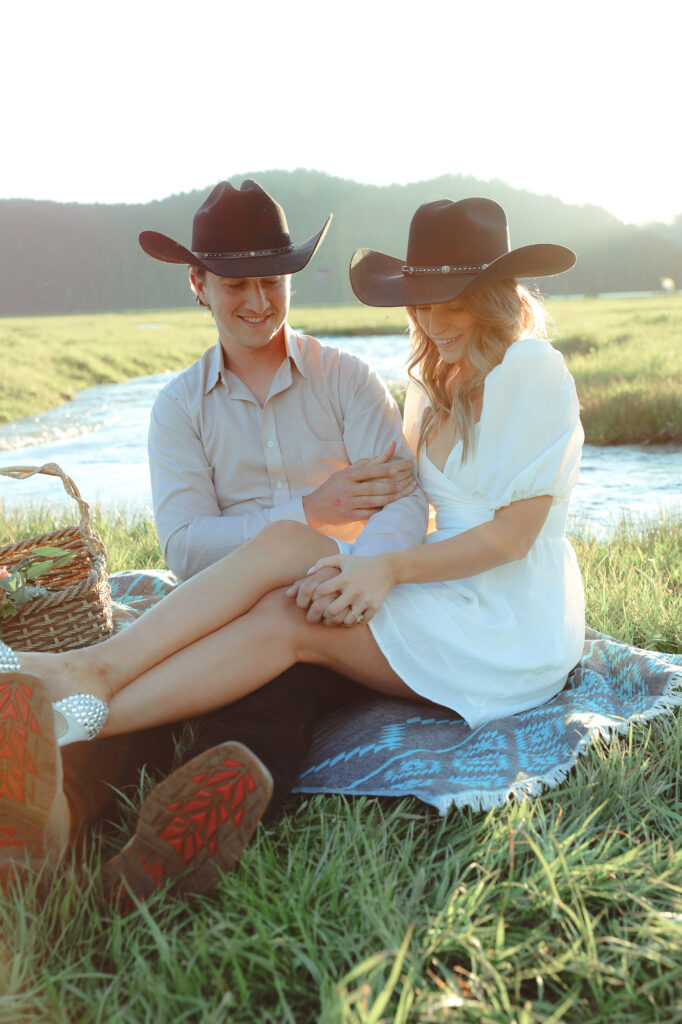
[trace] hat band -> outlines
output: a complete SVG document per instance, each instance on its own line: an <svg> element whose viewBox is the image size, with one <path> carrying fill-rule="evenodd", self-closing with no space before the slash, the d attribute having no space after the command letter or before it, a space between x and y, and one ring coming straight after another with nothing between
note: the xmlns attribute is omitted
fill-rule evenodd
<svg viewBox="0 0 682 1024"><path fill-rule="evenodd" d="M233 258L239 258L258 257L276 255L286 253L293 251L294 247L293 242L287 246L278 248L237 252L194 252L195 256L202 259Z"/></svg>
<svg viewBox="0 0 682 1024"><path fill-rule="evenodd" d="M470 274L475 272L479 272L487 268L489 264L485 263L480 265L458 266L443 265L438 267L432 266L419 266L403 265L402 270L403 274L409 275L420 274L434 274L449 275Z"/></svg>

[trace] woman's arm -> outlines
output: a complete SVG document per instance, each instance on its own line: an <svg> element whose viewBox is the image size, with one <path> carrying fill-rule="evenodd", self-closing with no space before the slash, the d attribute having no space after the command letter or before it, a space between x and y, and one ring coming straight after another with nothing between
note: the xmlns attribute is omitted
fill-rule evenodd
<svg viewBox="0 0 682 1024"><path fill-rule="evenodd" d="M318 587L316 594L320 596L336 593L338 598L328 606L327 613L332 616L348 605L366 621L373 616L392 587L404 583L425 583L466 578L526 556L544 524L552 503L552 497L545 495L517 501L496 511L493 519L449 539L368 558L338 555L322 559L312 567L312 572L324 566L333 566L341 570L341 574Z"/></svg>
<svg viewBox="0 0 682 1024"><path fill-rule="evenodd" d="M546 519L552 504L552 496L539 496L517 501L496 511L493 519L449 539L418 547L390 553L395 584L409 582L430 582L469 577L526 556L536 539Z"/></svg>

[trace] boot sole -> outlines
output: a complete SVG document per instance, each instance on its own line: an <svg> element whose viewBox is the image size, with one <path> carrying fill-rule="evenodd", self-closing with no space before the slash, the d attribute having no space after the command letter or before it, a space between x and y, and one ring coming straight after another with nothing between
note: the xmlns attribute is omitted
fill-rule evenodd
<svg viewBox="0 0 682 1024"><path fill-rule="evenodd" d="M15 672L0 674L0 823L0 884L4 886L20 867L41 868L46 861L55 863L68 843L69 823L63 813L66 807L61 790L61 762L54 734L53 711L40 678L24 673Z"/></svg>
<svg viewBox="0 0 682 1024"><path fill-rule="evenodd" d="M142 805L135 834L123 850L104 865L102 871L105 897L112 906L124 913L133 908L131 896L141 901L171 882L178 893L202 893L210 890L235 865L258 825L272 795L272 779L268 770L249 749L236 742L222 744L198 755L154 788Z"/></svg>

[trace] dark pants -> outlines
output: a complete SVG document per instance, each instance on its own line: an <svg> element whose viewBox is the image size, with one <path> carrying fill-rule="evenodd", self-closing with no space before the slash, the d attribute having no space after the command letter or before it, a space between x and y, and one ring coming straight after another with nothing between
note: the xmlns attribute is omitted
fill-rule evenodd
<svg viewBox="0 0 682 1024"><path fill-rule="evenodd" d="M248 747L269 769L274 781L273 795L265 817L271 820L289 795L298 775L299 767L311 745L315 722L326 713L343 705L368 699L372 692L335 672L309 665L297 664L258 690L235 703L196 719L197 732L193 745L182 753L181 761L185 762L200 753L226 741L237 741ZM63 750L64 786L75 821L94 823L115 813L115 791L138 786L142 768L164 777L172 770L182 726L176 724L115 737L67 746Z"/></svg>

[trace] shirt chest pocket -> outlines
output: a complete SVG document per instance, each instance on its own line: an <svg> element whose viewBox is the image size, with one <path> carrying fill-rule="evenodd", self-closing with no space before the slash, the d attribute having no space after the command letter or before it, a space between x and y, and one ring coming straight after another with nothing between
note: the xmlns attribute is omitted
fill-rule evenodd
<svg viewBox="0 0 682 1024"><path fill-rule="evenodd" d="M343 441L333 440L316 440L301 443L301 453L303 476L306 486L312 490L320 486L335 472L348 466L349 460Z"/></svg>

